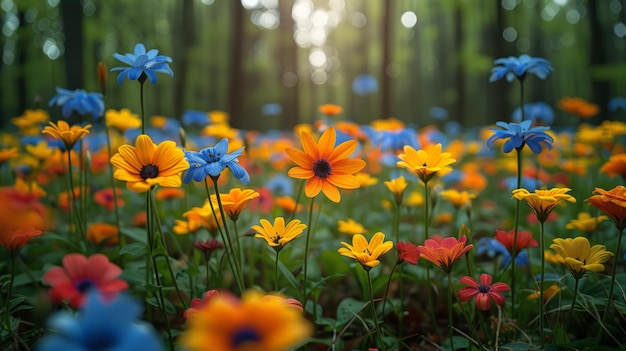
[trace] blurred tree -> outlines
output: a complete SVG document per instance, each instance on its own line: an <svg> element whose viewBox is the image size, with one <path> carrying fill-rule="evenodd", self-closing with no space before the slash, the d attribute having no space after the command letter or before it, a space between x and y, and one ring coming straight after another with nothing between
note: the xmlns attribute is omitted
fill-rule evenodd
<svg viewBox="0 0 626 351"><path fill-rule="evenodd" d="M241 120L244 109L243 102L244 95L243 90L245 88L243 60L244 56L244 35L245 31L244 14L244 9L240 1L232 1L232 12L231 37L229 57L230 64L228 70L229 74L228 105L228 111L231 117L231 124L235 127L242 128Z"/></svg>
<svg viewBox="0 0 626 351"><path fill-rule="evenodd" d="M65 39L65 52L64 56L65 74L66 79L64 87L68 89L75 89L84 88L84 58L85 50L83 30L83 20L84 18L83 7L80 0L64 0L60 2L61 15L63 22L63 32Z"/></svg>

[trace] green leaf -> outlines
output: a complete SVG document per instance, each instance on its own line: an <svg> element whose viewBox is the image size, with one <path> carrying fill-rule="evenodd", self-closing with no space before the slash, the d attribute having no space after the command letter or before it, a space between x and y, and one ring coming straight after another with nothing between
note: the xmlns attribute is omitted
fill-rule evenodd
<svg viewBox="0 0 626 351"><path fill-rule="evenodd" d="M514 351L527 351L534 348L534 346L530 344L519 342L514 342L512 343L506 344L501 346L500 348L501 350Z"/></svg>
<svg viewBox="0 0 626 351"><path fill-rule="evenodd" d="M346 324L362 311L367 304L366 302L360 301L353 298L347 298L342 300L337 307L337 326L342 326Z"/></svg>
<svg viewBox="0 0 626 351"><path fill-rule="evenodd" d="M560 325L556 327L555 327L553 331L554 339L555 343L560 346L563 345L567 344L569 342L569 338L567 334L567 332L564 325Z"/></svg>
<svg viewBox="0 0 626 351"><path fill-rule="evenodd" d="M144 243L144 246L147 241L147 234L146 229L131 227L122 227L121 229L120 227L120 232L124 235L138 242Z"/></svg>
<svg viewBox="0 0 626 351"><path fill-rule="evenodd" d="M280 270L283 277L287 279L291 286L295 291L300 291L299 283L298 282L295 277L289 269L279 260L279 265L278 263L279 270ZM297 297L302 298L301 294Z"/></svg>
<svg viewBox="0 0 626 351"><path fill-rule="evenodd" d="M119 251L119 255L129 254L132 257L144 256L146 253L146 244L144 243L140 243L136 242L136 243L127 244Z"/></svg>

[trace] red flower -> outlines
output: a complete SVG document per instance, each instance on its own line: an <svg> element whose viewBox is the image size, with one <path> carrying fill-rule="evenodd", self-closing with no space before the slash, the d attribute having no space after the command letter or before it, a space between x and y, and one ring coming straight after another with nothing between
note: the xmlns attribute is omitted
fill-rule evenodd
<svg viewBox="0 0 626 351"><path fill-rule="evenodd" d="M202 299L196 298L192 299L190 306L184 313L184 318L188 319L190 315L200 310L207 305L210 300L214 297L219 295L219 291L214 289L205 292Z"/></svg>
<svg viewBox="0 0 626 351"><path fill-rule="evenodd" d="M109 188L102 189L98 191L94 192L93 196L96 203L105 207L108 211L113 211L115 206L113 192L113 188L109 187ZM117 206L120 207L124 206L124 201L122 197L121 199L122 193L122 189L116 188L115 190L115 194L117 198Z"/></svg>
<svg viewBox="0 0 626 351"><path fill-rule="evenodd" d="M409 242L398 242L395 246L398 251L399 256L398 263L401 263L405 261L410 264L416 265L420 256L420 252L417 246Z"/></svg>
<svg viewBox="0 0 626 351"><path fill-rule="evenodd" d="M430 261L439 267L447 273L449 274L455 261L470 250L474 246L470 244L466 246L466 237L462 236L459 240L453 237L448 237L439 242L432 239L427 239L424 246L418 246L421 257Z"/></svg>
<svg viewBox="0 0 626 351"><path fill-rule="evenodd" d="M609 216L621 232L626 226L626 187L622 186L616 186L616 187L608 191L601 188L595 188L593 193L597 194L590 197L586 200L594 206Z"/></svg>
<svg viewBox="0 0 626 351"><path fill-rule="evenodd" d="M193 246L201 251L208 257L212 252L216 250L224 247L222 243L218 242L215 238L212 238L205 241L199 240L195 242L194 242Z"/></svg>
<svg viewBox="0 0 626 351"><path fill-rule="evenodd" d="M518 231L517 240L515 247L516 253L519 253L520 251L529 247L537 247L538 245L537 241L532 237L532 233L527 231ZM503 230L496 230L496 234L495 239L499 242L512 254L513 249L514 235L514 230L507 231Z"/></svg>
<svg viewBox="0 0 626 351"><path fill-rule="evenodd" d="M472 297L476 297L475 301L477 308L483 311L488 311L491 305L491 300L493 299L497 305L501 306L505 303L505 298L500 292L511 290L507 284L499 282L492 284L492 276L484 273L480 277L480 284L474 278L467 276L463 277L459 281L467 286L461 289L458 292L459 299L463 302L470 300Z"/></svg>
<svg viewBox="0 0 626 351"><path fill-rule="evenodd" d="M128 283L120 279L115 279L123 272L118 266L110 262L108 258L101 254L94 254L88 258L81 254L75 253L64 255L62 267L54 267L47 271L43 277L43 282L52 286L50 293L51 300L56 303L63 301L69 301L70 306L76 308L82 306L83 302L89 291L95 288L101 294L106 297L111 297L117 293L128 288Z"/></svg>

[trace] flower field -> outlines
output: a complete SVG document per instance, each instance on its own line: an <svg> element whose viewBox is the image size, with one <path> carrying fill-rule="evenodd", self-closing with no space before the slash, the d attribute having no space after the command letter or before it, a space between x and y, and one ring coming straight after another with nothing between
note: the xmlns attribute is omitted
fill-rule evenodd
<svg viewBox="0 0 626 351"><path fill-rule="evenodd" d="M171 58L137 43L132 53L113 55L113 69L100 62L96 70L100 92L58 88L46 108L29 110L11 119L11 129L0 133L0 296L1 350L430 350L617 350L626 347L626 257L621 240L626 224L626 122L606 119L599 125L586 124L584 119L604 113L603 108L579 98L563 97L558 106L578 122L574 128L550 129L554 118L551 106L524 102L524 81L548 79L553 68L548 60L525 55L495 60L489 81L505 80L521 87L520 108L510 120L450 135L433 126L409 127L392 117L361 125L343 118L341 105L320 105L314 125L298 125L289 131L260 131L231 128L226 111L189 111L179 118L145 115L144 91L171 79ZM135 85L141 94L137 104L120 110L106 109L106 92L123 84ZM616 114L626 112L625 98L614 98L608 108Z"/></svg>

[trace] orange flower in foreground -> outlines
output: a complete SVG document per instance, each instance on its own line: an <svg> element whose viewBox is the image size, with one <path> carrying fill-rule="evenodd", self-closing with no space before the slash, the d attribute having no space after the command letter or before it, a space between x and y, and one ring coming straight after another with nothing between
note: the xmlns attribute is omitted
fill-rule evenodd
<svg viewBox="0 0 626 351"><path fill-rule="evenodd" d="M325 130L317 144L310 134L304 132L301 136L303 151L293 148L288 148L284 151L298 166L291 168L288 173L290 177L307 180L305 187L305 195L310 198L317 196L321 192L332 201L338 203L341 198L338 188L351 189L359 188L360 184L354 174L365 168L365 160L348 158L357 149L357 142L353 140L348 140L336 146L336 132L332 127Z"/></svg>
<svg viewBox="0 0 626 351"><path fill-rule="evenodd" d="M567 112L582 118L591 118L599 113L599 106L595 104L589 102L584 99L576 97L565 97L558 101L558 107Z"/></svg>
<svg viewBox="0 0 626 351"><path fill-rule="evenodd" d="M594 206L599 209L610 217L621 232L626 226L626 187L622 186L618 186L608 191L600 188L594 188L594 193L597 194L585 199Z"/></svg>
<svg viewBox="0 0 626 351"><path fill-rule="evenodd" d="M11 255L15 255L32 237L40 235L46 227L46 211L36 195L22 192L12 187L0 187L0 246L4 247Z"/></svg>
<svg viewBox="0 0 626 351"><path fill-rule="evenodd" d="M6 148L0 149L0 165L1 165L5 162L13 158L16 158L19 154L17 148L13 147L14 148Z"/></svg>
<svg viewBox="0 0 626 351"><path fill-rule="evenodd" d="M622 177L622 179L626 179L626 153L622 153L620 154L612 155L607 162L603 164L600 170L601 173L604 173L611 177L614 177L618 175Z"/></svg>
<svg viewBox="0 0 626 351"><path fill-rule="evenodd" d="M418 246L421 257L435 264L447 273L451 272L454 262L471 249L473 246L472 244L466 245L466 237L462 236L459 240L453 237L447 237L440 241L432 239L427 239L424 245Z"/></svg>

